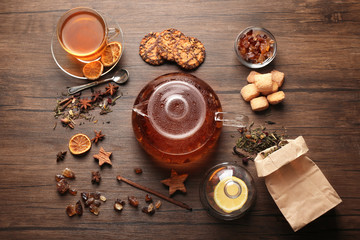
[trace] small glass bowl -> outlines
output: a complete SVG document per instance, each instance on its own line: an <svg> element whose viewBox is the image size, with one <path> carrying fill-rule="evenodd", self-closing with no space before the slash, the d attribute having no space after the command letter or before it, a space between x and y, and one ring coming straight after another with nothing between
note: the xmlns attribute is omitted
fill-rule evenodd
<svg viewBox="0 0 360 240"><path fill-rule="evenodd" d="M211 215L222 220L234 220L243 216L254 204L256 197L256 190L253 178L248 171L244 168L235 164L225 162L214 166L208 171L200 185L199 192L201 202L203 206L208 212ZM227 206L219 205L220 200L224 200L232 202ZM236 204L235 202L239 203L237 200L242 201L236 208L230 209ZM230 208L225 208L229 206ZM216 196L222 195L219 197Z"/></svg>
<svg viewBox="0 0 360 240"><path fill-rule="evenodd" d="M264 28L260 27L255 27L251 26L244 29L244 30L239 33L235 40L234 47L235 52L240 62L247 67L254 69L256 69L264 67L270 63L275 57L277 53L277 42L275 38L271 32ZM272 56L268 58L261 63L253 63L249 62L244 59L239 51L238 44L239 46L240 38L243 37L249 30L253 30L253 34L257 34L258 33L268 35L266 36L270 38L275 41L272 45L273 50L272 51Z"/></svg>

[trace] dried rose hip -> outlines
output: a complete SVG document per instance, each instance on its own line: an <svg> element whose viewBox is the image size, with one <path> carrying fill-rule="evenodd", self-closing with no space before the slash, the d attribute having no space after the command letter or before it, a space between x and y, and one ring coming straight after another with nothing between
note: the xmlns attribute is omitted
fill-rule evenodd
<svg viewBox="0 0 360 240"><path fill-rule="evenodd" d="M101 195L100 198L101 201L105 202L107 200L105 196Z"/></svg>
<svg viewBox="0 0 360 240"><path fill-rule="evenodd" d="M95 192L97 193L90 193L90 197L95 198L93 199L99 200L101 195L101 193L99 192Z"/></svg>
<svg viewBox="0 0 360 240"><path fill-rule="evenodd" d="M151 202L147 207L143 207L142 209L142 213L143 212L147 214L152 215L155 213L155 209L153 204Z"/></svg>
<svg viewBox="0 0 360 240"><path fill-rule="evenodd" d="M133 196L129 196L128 199L130 205L134 207L138 207L139 203L138 199L137 198Z"/></svg>
<svg viewBox="0 0 360 240"><path fill-rule="evenodd" d="M64 179L63 179L58 182L57 183L57 190L60 194L64 194L65 193L69 190L69 186L68 182Z"/></svg>
<svg viewBox="0 0 360 240"><path fill-rule="evenodd" d="M71 169L67 168L65 168L62 173L62 175L66 177L67 178L73 179L75 178L75 174L74 173Z"/></svg>
<svg viewBox="0 0 360 240"><path fill-rule="evenodd" d="M153 201L151 196L150 196L147 194L146 193L145 200L148 204L149 203Z"/></svg>
<svg viewBox="0 0 360 240"><path fill-rule="evenodd" d="M77 190L73 188L69 188L69 190L68 190L71 195L75 196L77 194Z"/></svg>
<svg viewBox="0 0 360 240"><path fill-rule="evenodd" d="M122 211L125 204L125 201L118 199L116 201L115 199L114 208L114 209L118 211Z"/></svg>
<svg viewBox="0 0 360 240"><path fill-rule="evenodd" d="M77 215L81 216L83 213L83 208L80 201L81 200L77 201L76 205L75 206L75 210Z"/></svg>
<svg viewBox="0 0 360 240"><path fill-rule="evenodd" d="M84 203L88 200L89 196L89 194L85 192L82 192L81 195L81 199L82 199Z"/></svg>
<svg viewBox="0 0 360 240"><path fill-rule="evenodd" d="M91 197L87 199L85 203L84 202L85 207L89 207L92 203L93 205L93 202L96 200L92 197Z"/></svg>
<svg viewBox="0 0 360 240"><path fill-rule="evenodd" d="M99 200L94 200L94 202L92 204L98 207L102 206L101 205L101 201Z"/></svg>
<svg viewBox="0 0 360 240"><path fill-rule="evenodd" d="M62 175L60 174L56 174L58 175L55 175L55 180L58 182L63 179L64 179L66 178Z"/></svg>
<svg viewBox="0 0 360 240"><path fill-rule="evenodd" d="M158 200L155 204L155 208L158 209L160 208L161 204L162 204L160 200Z"/></svg>
<svg viewBox="0 0 360 240"><path fill-rule="evenodd" d="M74 216L76 213L75 206L71 204L67 206L66 211L67 215L70 217Z"/></svg>
<svg viewBox="0 0 360 240"><path fill-rule="evenodd" d="M142 169L140 168L135 168L134 171L136 174L141 174L142 173Z"/></svg>
<svg viewBox="0 0 360 240"><path fill-rule="evenodd" d="M91 204L89 208L90 212L94 214L94 215L98 215L99 213L99 208L93 204Z"/></svg>

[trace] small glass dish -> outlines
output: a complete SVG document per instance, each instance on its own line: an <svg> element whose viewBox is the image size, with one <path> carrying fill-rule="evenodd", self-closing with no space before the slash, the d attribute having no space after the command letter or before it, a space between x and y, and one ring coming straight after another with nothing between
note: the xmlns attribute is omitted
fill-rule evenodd
<svg viewBox="0 0 360 240"><path fill-rule="evenodd" d="M248 171L244 168L235 164L225 162L214 166L208 171L200 185L199 192L201 202L203 206L208 212L211 215L222 220L234 220L243 216L254 204L256 197L256 190L253 178Z"/></svg>
<svg viewBox="0 0 360 240"><path fill-rule="evenodd" d="M251 26L244 29L244 30L239 33L235 40L234 47L235 52L240 62L247 67L254 69L256 69L264 67L274 60L273 59L276 57L277 51L277 42L275 38L271 32L264 28L260 27L255 27ZM239 46L242 38L246 36L251 30L252 32L251 36L252 35L256 37L259 33L262 36L266 35L266 38L263 39L269 39L274 40L269 43L269 49L265 52L269 52L269 54L263 54L266 56L261 56L260 61L254 61L252 62L245 59L245 57L250 55L246 55L247 54L251 54L250 48L244 48L244 50L245 54L244 55L240 53ZM258 55L256 51L255 50L254 56Z"/></svg>

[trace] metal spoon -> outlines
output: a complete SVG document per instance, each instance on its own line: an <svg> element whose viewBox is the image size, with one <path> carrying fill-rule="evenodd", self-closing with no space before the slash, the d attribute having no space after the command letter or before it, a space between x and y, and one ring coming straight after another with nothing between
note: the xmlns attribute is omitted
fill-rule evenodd
<svg viewBox="0 0 360 240"><path fill-rule="evenodd" d="M122 84L126 82L128 80L129 76L129 72L125 69L121 69L116 72L115 73L113 77L106 79L96 81L86 84L72 87L68 88L68 94L71 95L91 87L96 86L100 84L112 81L118 84Z"/></svg>

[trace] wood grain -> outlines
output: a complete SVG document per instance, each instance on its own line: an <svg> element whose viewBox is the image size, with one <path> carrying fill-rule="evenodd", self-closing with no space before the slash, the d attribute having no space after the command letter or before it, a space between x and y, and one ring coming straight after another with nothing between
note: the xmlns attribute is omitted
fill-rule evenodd
<svg viewBox="0 0 360 240"><path fill-rule="evenodd" d="M0 1L0 166L0 194L2 205L0 213L0 239L169 239L294 239L360 239L360 191L359 187L360 131L360 66L358 60L360 56L360 1L329 1L321 0L267 1L263 0L227 1L164 1L77 1L33 1ZM206 50L206 60L193 74L209 83L218 95L224 110L245 114L258 125L270 120L278 123L270 127L280 131L284 126L290 138L303 135L310 149L309 156L320 168L341 197L344 202L295 234L268 193L263 180L256 177L256 169L251 161L247 167L255 179L258 196L254 208L244 218L224 223L209 216L200 204L198 188L204 173L214 164L226 161L242 163L231 151L237 136L236 129L224 127L215 152L207 164L193 169L186 182L187 194L176 193L173 198L191 205L193 212L187 211L164 201L162 207L151 217L127 205L122 213L118 214L112 209L115 198L126 199L128 195L136 195L145 206L143 192L115 180L119 174L165 194L168 189L159 182L170 176L170 171L155 164L138 145L132 131L130 115L133 103L140 89L149 81L162 74L181 71L174 63L156 67L145 64L138 54L139 43L144 35L151 31L159 31L173 26L188 35L196 37L204 43ZM96 115L97 123L88 122L72 130L63 128L53 116L56 100L67 87L85 83L85 81L66 76L55 64L50 53L50 43L57 20L65 11L76 6L89 6L113 16L123 29L125 37L125 52L118 66L130 71L130 81L120 88L124 95L113 108L113 112L104 116ZM263 73L276 69L285 72L286 80L282 88L286 94L286 102L261 113L253 113L248 104L242 100L239 91L246 83L246 77L250 70L240 64L233 50L234 39L243 28L251 25L262 26L270 30L278 41L278 55L273 63L259 71ZM66 167L73 169L78 177L70 183L79 191L101 191L109 200L101 206L100 216L95 217L85 210L83 217L69 218L65 213L66 206L77 201L80 196L61 196L56 192L54 176ZM93 137L94 130L101 130L107 137L81 159L68 154L63 162L56 163L56 153L66 149L71 135L81 132ZM91 171L100 170L92 155L98 152L100 145L112 153L113 167L101 167L102 181L99 186L91 184ZM134 173L134 167L141 167L144 171L141 176ZM58 126L53 130L55 121Z"/></svg>

